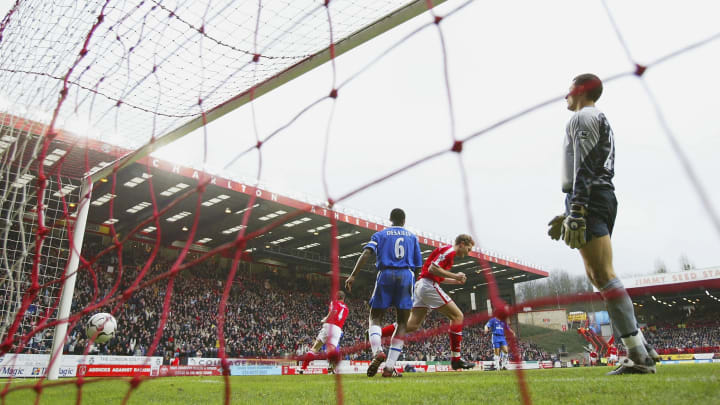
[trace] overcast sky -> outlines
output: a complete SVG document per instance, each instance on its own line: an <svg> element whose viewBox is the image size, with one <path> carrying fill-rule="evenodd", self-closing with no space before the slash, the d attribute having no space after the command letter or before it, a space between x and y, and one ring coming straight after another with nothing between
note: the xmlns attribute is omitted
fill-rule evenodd
<svg viewBox="0 0 720 405"><path fill-rule="evenodd" d="M559 268L578 275L584 271L579 253L547 238L546 223L563 209L563 195L560 190L561 155L565 124L571 115L562 99L466 143L462 155L469 178L470 210L465 205L457 155L447 154L406 171L345 201L341 205L385 218L393 207L405 208L410 226L448 237L473 230L482 247L539 264L549 270ZM476 2L442 21L457 137L464 137L525 108L565 93L574 75L591 71L603 78L633 69L600 1L528 1ZM608 83L597 106L606 114L616 136L616 190L620 208L613 237L615 269L621 277L652 272L658 259L677 271L684 253L696 267L720 266L720 238L669 143L640 80L631 76ZM438 30L432 25L406 41L340 91L330 128L327 180L331 197L335 198L412 161L450 146L452 137ZM643 78L657 99L667 122L693 166L716 211L720 202L720 126L718 119L720 84L720 39L648 70ZM719 32L720 3L709 1L607 1L634 59L642 65ZM323 199L322 156L332 104L328 99L263 146L261 179L287 192L303 192ZM332 74L329 63L254 101L257 126L261 139L287 122L301 109L329 92L332 86ZM246 106L209 125L209 167L219 169L255 141L251 110ZM426 13L336 59L338 82L355 73L375 56L430 19ZM157 154L169 160L201 161L202 135L191 135ZM253 153L231 166L233 173L252 177L257 174L257 153ZM440 16L463 3L452 0L436 9ZM0 0L0 4L6 11L14 1Z"/></svg>

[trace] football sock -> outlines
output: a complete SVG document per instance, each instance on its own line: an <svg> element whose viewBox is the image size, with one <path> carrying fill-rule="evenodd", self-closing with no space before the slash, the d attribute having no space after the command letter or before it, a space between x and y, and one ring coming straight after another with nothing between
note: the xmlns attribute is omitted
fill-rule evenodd
<svg viewBox="0 0 720 405"><path fill-rule="evenodd" d="M499 361L500 363L500 357L497 355L493 355L493 362L496 370L500 368Z"/></svg>
<svg viewBox="0 0 720 405"><path fill-rule="evenodd" d="M369 338L372 352L373 356L378 352L382 350L382 342L381 338L382 332L381 326L373 325L369 329L369 334L370 334Z"/></svg>
<svg viewBox="0 0 720 405"><path fill-rule="evenodd" d="M449 329L449 333L451 352L452 360L457 360L460 358L461 354L462 330L463 326L462 324L451 324Z"/></svg>
<svg viewBox="0 0 720 405"><path fill-rule="evenodd" d="M643 362L647 356L647 352L643 343L643 337L638 328L631 299L628 294L622 283L617 277L608 282L605 286L600 289L601 294L604 298L609 315L617 331L620 335L623 342L628 349L628 357L635 362Z"/></svg>
<svg viewBox="0 0 720 405"><path fill-rule="evenodd" d="M647 346L648 344L648 343L643 334L642 330L638 330L638 335L640 338L643 344L643 345Z"/></svg>
<svg viewBox="0 0 720 405"><path fill-rule="evenodd" d="M382 337L391 337L395 331L397 326L397 323L393 323L382 328Z"/></svg>
<svg viewBox="0 0 720 405"><path fill-rule="evenodd" d="M388 357L386 361L385 368L393 368L402 351L404 344L404 339L393 338L392 341L389 352Z"/></svg>
<svg viewBox="0 0 720 405"><path fill-rule="evenodd" d="M633 334L627 336L623 336L621 339L628 350L628 357L635 362L643 363L648 356L648 354L638 330Z"/></svg>
<svg viewBox="0 0 720 405"><path fill-rule="evenodd" d="M311 351L308 351L305 356L301 367L303 370L307 369L308 366L310 362L314 359L315 355L315 353Z"/></svg>
<svg viewBox="0 0 720 405"><path fill-rule="evenodd" d="M601 288L600 292L604 299L610 317L617 330L618 334L622 337L635 333L637 330L637 322L634 315L634 310L632 302L625 289L622 283L618 278L614 278Z"/></svg>

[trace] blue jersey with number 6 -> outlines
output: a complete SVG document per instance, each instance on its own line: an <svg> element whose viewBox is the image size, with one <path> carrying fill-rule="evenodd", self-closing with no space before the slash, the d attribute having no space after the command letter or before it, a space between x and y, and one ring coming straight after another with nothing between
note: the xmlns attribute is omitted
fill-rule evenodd
<svg viewBox="0 0 720 405"><path fill-rule="evenodd" d="M372 309L386 309L391 306L408 310L412 308L413 301L414 269L422 266L422 258L418 241L416 236L402 227L391 227L375 233L364 248L373 250L376 255L378 272L372 296L369 302Z"/></svg>
<svg viewBox="0 0 720 405"><path fill-rule="evenodd" d="M373 234L371 241L364 247L373 250L377 258L376 267L380 270L388 268L415 268L422 267L423 263L419 243L417 237L409 231L401 227L390 227Z"/></svg>

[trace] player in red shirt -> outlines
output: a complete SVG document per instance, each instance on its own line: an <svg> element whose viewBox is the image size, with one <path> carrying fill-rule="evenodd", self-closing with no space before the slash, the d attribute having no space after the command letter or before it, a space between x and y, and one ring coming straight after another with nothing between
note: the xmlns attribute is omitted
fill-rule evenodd
<svg viewBox="0 0 720 405"><path fill-rule="evenodd" d="M407 326L407 333L411 333L417 330L423 323L429 311L436 309L450 320L449 334L452 357L451 365L454 370L474 368L475 364L462 359L460 351L461 346L463 321L464 317L462 312L449 296L443 291L439 284L464 284L468 278L463 272L454 273L450 271L453 265L455 257L461 258L467 256L474 246L474 241L470 235L462 234L456 237L454 244L435 249L425 261L420 275L414 287L414 297L413 306ZM396 325L388 325L382 329L382 336L391 336ZM383 370L383 375L388 371Z"/></svg>
<svg viewBox="0 0 720 405"><path fill-rule="evenodd" d="M618 359L618 349L614 344L610 343L608 350L608 353L609 357L608 362L610 366L614 366L617 363Z"/></svg>
<svg viewBox="0 0 720 405"><path fill-rule="evenodd" d="M323 325L311 349L307 352L301 368L306 370L308 365L317 355L324 343L330 364L333 368L338 358L336 350L339 340L342 334L342 327L343 327L349 312L347 305L344 303L345 295L344 291L338 291L336 299L330 303L330 308L328 314L321 321Z"/></svg>

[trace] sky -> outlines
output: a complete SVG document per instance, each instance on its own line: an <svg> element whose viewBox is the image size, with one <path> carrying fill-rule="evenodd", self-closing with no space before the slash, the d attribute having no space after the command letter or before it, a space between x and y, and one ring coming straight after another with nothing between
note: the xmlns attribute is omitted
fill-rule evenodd
<svg viewBox="0 0 720 405"><path fill-rule="evenodd" d="M443 65L446 61L453 109L455 138L464 138L519 111L555 97L557 101L465 143L461 157L467 176L470 205L466 205L458 155L449 153L423 163L345 200L340 205L385 218L393 207L404 208L409 226L449 238L469 231L483 248L538 264L545 270L563 269L575 275L585 272L579 253L546 237L547 222L564 208L560 185L561 157L565 125L571 116L563 99L573 77L589 71L603 78L634 70L601 1L546 1L474 2L440 23L448 56L444 59L437 28L432 25L406 40L340 90L336 103L327 100L312 108L262 147L260 179L279 189L325 199L323 175L326 179L330 197L336 198L413 161L451 146L453 137ZM666 124L684 152L717 213L720 208L720 158L720 125L717 120L720 61L720 38L646 71L641 80L631 75L607 83L597 106L605 113L614 131L616 146L615 183L619 209L613 236L614 264L619 277L651 273L660 260L670 271L679 270L683 254L698 268L720 265L720 230L715 228L661 125L645 87L653 93ZM214 122L157 153L160 158L200 163L204 132L208 140L208 169L220 170L255 141L255 126L261 139L290 121L301 110L330 91L334 78L329 62L301 77ZM606 1L634 61L643 65L719 32L720 3L694 0L680 3L667 1ZM369 61L430 20L427 12L341 56L335 62L338 83L362 69ZM235 175L253 178L258 176L258 153L252 152L226 168ZM464 3L451 0L435 9L440 16ZM327 167L323 173L325 134L329 133ZM8 10L14 1L0 0L0 9Z"/></svg>

